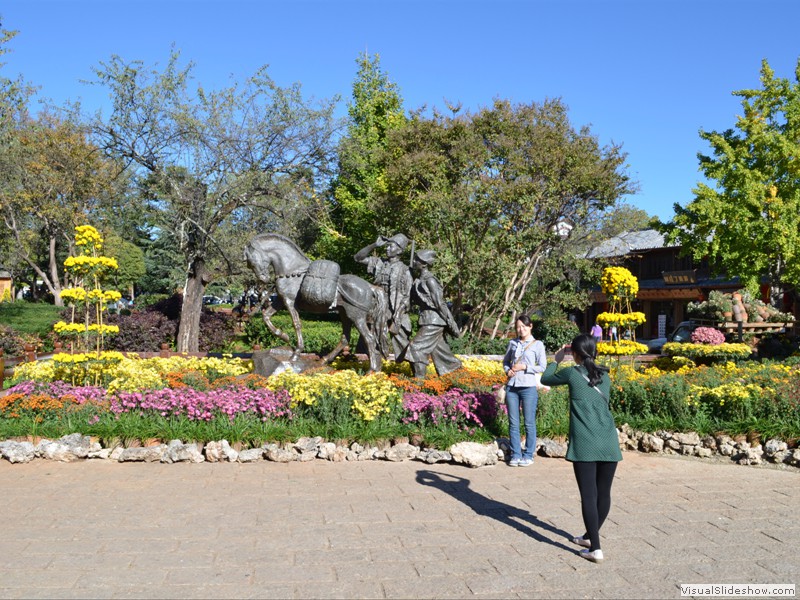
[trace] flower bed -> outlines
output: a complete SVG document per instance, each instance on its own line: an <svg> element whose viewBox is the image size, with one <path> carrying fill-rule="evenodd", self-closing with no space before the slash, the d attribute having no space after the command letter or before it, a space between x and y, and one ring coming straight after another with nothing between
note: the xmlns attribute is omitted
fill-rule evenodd
<svg viewBox="0 0 800 600"><path fill-rule="evenodd" d="M338 369L324 369L300 375L287 371L266 379L249 373L250 363L239 359L194 358L181 357L144 359L105 352L99 359L91 355L54 355L53 360L24 364L15 371L15 383L0 400L0 437L43 435L55 437L77 431L103 439L182 439L203 441L222 439L254 446L265 441L293 439L306 435L319 435L331 439L361 440L413 435L443 443L466 439L490 440L505 431L504 412L498 408L492 389L505 380L499 362L465 359L466 367L441 378L432 373L422 381L412 379L405 366L386 363L388 373L364 374L367 364L338 361Z"/></svg>
<svg viewBox="0 0 800 600"><path fill-rule="evenodd" d="M701 343L689 343L667 342L662 348L662 353L671 356L680 356L695 360L719 361L740 360L748 358L752 353L752 348L746 344L740 343L721 343L717 344Z"/></svg>
<svg viewBox="0 0 800 600"><path fill-rule="evenodd" d="M266 379L250 373L246 360L197 358L140 359L106 360L101 378L109 384L102 386L85 384L97 375L81 361L27 364L17 370L15 384L0 401L0 439L28 436L56 438L75 432L95 437L107 445L156 439L206 442L220 439L250 447L314 436L333 441L363 442L399 438L414 438L422 446L443 449L458 441L490 442L507 434L506 406L497 404L492 391L505 381L499 361L464 358L464 367L441 378L430 372L422 381L411 378L407 366L387 362L383 373L364 375L367 364L340 361L333 367L303 374L283 373ZM639 430L695 431L702 435L725 432L731 435L757 432L764 437L776 437L791 443L800 437L800 361L727 363L700 367L687 358L660 359L645 369L617 365L612 371L611 407L618 424L627 422ZM540 437L565 437L568 427L568 394L564 387L540 394L538 423ZM48 379L67 365L78 370L74 382Z"/></svg>
<svg viewBox="0 0 800 600"><path fill-rule="evenodd" d="M629 340L622 340L611 342L599 342L597 345L597 355L622 356L630 356L638 354L646 354L648 349L644 344Z"/></svg>

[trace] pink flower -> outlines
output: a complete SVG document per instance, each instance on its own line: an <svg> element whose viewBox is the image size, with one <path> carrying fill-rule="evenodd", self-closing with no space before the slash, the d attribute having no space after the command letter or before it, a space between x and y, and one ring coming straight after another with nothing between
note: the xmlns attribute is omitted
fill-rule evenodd
<svg viewBox="0 0 800 600"><path fill-rule="evenodd" d="M707 327L699 327L692 332L691 337L692 342L701 344L718 345L725 342L725 337L723 333L715 329Z"/></svg>

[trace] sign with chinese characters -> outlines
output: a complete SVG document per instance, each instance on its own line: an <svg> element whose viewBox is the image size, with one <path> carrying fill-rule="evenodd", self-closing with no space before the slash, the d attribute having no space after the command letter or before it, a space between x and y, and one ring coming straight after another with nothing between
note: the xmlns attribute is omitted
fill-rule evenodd
<svg viewBox="0 0 800 600"><path fill-rule="evenodd" d="M697 283L696 270L686 270L682 271L676 271L662 272L662 276L665 284L671 285L680 284L692 284Z"/></svg>

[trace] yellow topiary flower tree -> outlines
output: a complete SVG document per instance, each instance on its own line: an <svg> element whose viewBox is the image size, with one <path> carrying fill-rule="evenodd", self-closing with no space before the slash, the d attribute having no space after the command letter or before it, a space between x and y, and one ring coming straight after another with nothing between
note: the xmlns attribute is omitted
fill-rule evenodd
<svg viewBox="0 0 800 600"><path fill-rule="evenodd" d="M635 328L647 321L644 313L632 311L631 302L637 296L639 287L637 278L627 269L623 267L606 267L601 277L601 288L608 299L610 306L610 311L601 313L597 316L597 323L604 328L615 326L618 332L625 330L630 334L628 340L613 339L609 342L602 342L598 344L598 354L617 355L628 355L646 353L648 347L635 341Z"/></svg>
<svg viewBox="0 0 800 600"><path fill-rule="evenodd" d="M116 290L102 290L101 285L111 272L119 268L116 259L100 255L104 240L96 229L88 225L76 227L75 244L80 254L68 257L64 263L65 269L71 276L75 286L61 291L61 296L67 306L71 308L71 322L59 321L54 326L54 330L61 335L73 340L70 345L71 355L77 349L84 352L94 351L99 359L103 349L105 336L118 333L120 329L114 325L107 325L102 321L109 302L120 300L121 294Z"/></svg>

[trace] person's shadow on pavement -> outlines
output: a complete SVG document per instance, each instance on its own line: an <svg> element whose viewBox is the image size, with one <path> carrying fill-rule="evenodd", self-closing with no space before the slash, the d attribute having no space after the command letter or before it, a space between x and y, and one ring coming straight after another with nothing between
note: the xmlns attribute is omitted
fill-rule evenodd
<svg viewBox="0 0 800 600"><path fill-rule="evenodd" d="M470 508L478 515L490 517L531 537L540 542L546 543L568 551L574 553L576 549L547 537L532 527L555 534L564 539L570 539L570 534L539 519L528 511L505 503L490 499L471 489L469 480L454 475L427 470L417 471L416 479L419 484L434 487L450 495Z"/></svg>

